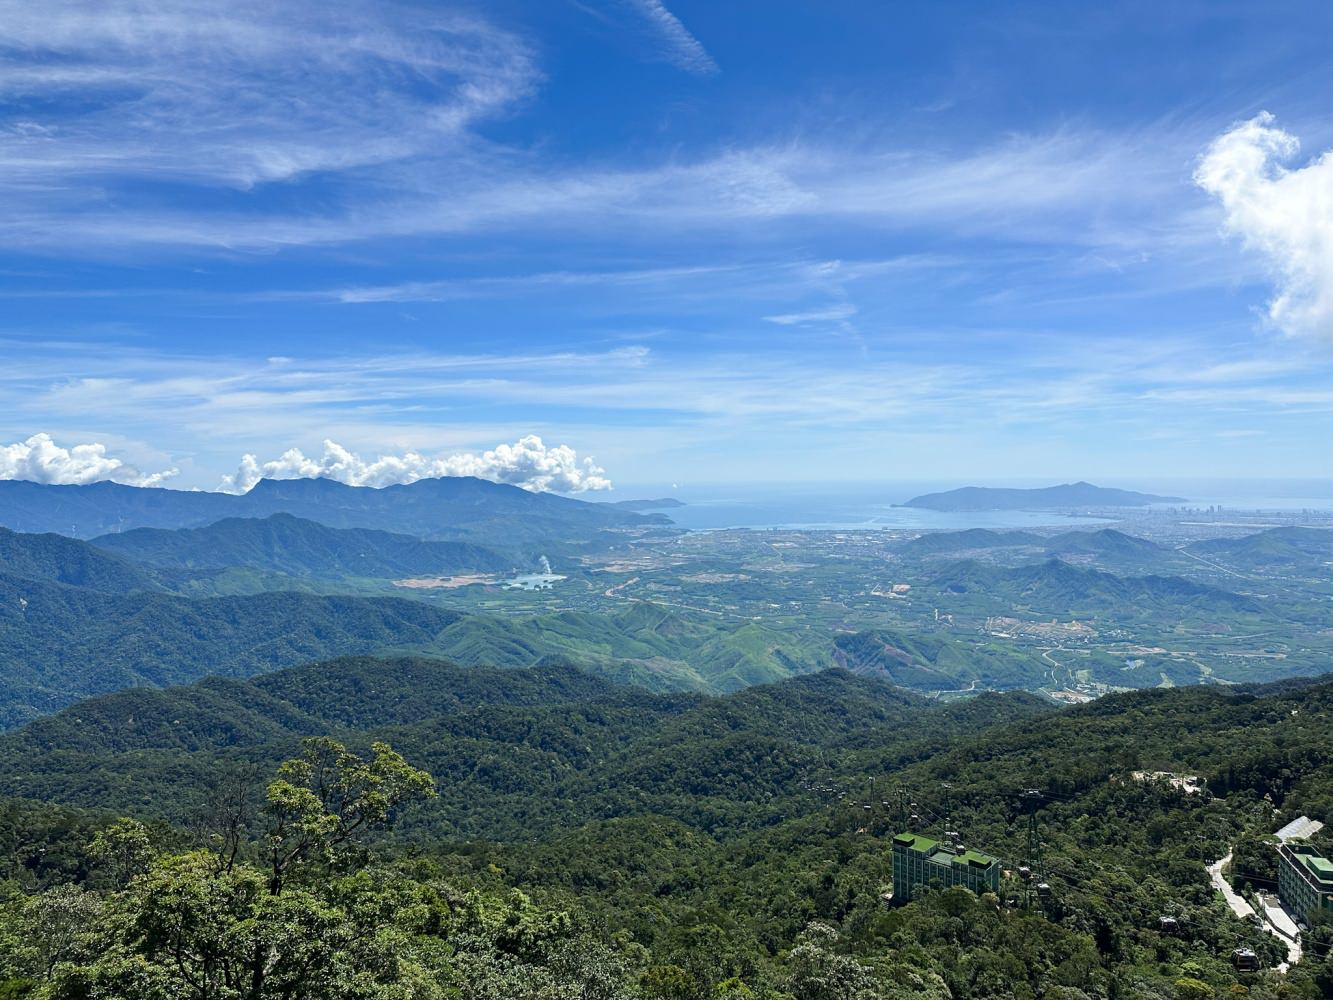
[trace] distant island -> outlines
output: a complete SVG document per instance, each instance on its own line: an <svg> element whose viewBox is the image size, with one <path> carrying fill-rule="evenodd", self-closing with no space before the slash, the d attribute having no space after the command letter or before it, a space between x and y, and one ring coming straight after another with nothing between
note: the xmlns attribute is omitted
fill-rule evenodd
<svg viewBox="0 0 1333 1000"><path fill-rule="evenodd" d="M1159 503L1185 503L1185 498L1155 495L1098 486L1084 482L1034 489L1019 489L966 487L945 492L922 495L909 500L900 506L950 512L1064 508L1077 507L1136 507Z"/></svg>
<svg viewBox="0 0 1333 1000"><path fill-rule="evenodd" d="M661 498L657 499L630 499L607 502L607 505L631 512L643 512L678 508L686 506L684 502L671 498Z"/></svg>

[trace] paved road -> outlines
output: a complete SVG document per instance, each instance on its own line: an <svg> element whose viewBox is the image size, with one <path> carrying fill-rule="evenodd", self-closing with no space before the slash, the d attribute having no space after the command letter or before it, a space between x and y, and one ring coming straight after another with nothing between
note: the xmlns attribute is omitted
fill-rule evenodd
<svg viewBox="0 0 1333 1000"><path fill-rule="evenodd" d="M1232 859L1232 853L1228 852L1223 858L1207 867L1212 883L1222 894L1228 904L1236 915L1243 919L1254 914L1254 909L1248 902L1234 891L1222 872Z"/></svg>
<svg viewBox="0 0 1333 1000"><path fill-rule="evenodd" d="M1276 967L1279 972L1284 973L1302 956L1297 929L1286 913L1276 903L1271 907L1265 905L1262 928L1268 933L1280 939L1287 947L1288 959ZM1249 902L1235 892L1222 872L1232 859L1232 853L1228 852L1226 856L1207 867L1212 883L1221 893L1236 916L1243 919L1256 914ZM1276 910L1277 916L1273 914L1272 910Z"/></svg>
<svg viewBox="0 0 1333 1000"><path fill-rule="evenodd" d="M1282 907L1278 899L1266 893L1260 893L1259 897L1263 905L1263 913L1268 925L1276 931L1276 935L1287 945L1289 965L1300 961L1301 953L1299 930L1290 914Z"/></svg>

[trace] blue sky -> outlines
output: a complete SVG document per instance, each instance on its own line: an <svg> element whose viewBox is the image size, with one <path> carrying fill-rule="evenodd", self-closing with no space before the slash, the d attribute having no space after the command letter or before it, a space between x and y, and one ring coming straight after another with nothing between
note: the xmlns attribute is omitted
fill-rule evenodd
<svg viewBox="0 0 1333 1000"><path fill-rule="evenodd" d="M927 4L564 0L417 3L0 0L0 476L75 481L106 477L208 488L265 474L326 474L373 484L460 470L561 490L674 482L1086 479L1127 482L1174 476L1333 477L1333 113L1333 8L1324 3Z"/></svg>

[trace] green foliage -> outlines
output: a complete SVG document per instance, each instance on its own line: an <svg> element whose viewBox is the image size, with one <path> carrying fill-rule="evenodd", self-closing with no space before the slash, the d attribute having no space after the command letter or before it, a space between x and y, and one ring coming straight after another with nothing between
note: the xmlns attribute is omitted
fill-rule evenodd
<svg viewBox="0 0 1333 1000"><path fill-rule="evenodd" d="M965 690L971 683L996 689L1038 685L1046 670L1038 654L1017 651L1001 645L959 641L943 635L908 635L881 629L836 638L834 659L840 665L859 672L879 672L895 684L917 690Z"/></svg>
<svg viewBox="0 0 1333 1000"><path fill-rule="evenodd" d="M0 575L0 654L7 666L0 684L0 727L11 726L89 695L145 685L158 686L186 683L211 674L244 677L328 656L428 645L437 633L456 620L457 615L413 600L386 598L329 597L292 593L194 600L158 593L111 594Z"/></svg>
<svg viewBox="0 0 1333 1000"><path fill-rule="evenodd" d="M503 995L469 991L497 970L528 965L545 975L552 988L544 993L508 994L554 997L606 975L606 969L579 962L581 941L567 915L534 910L522 896L497 906L366 862L364 856L345 851L357 835L388 824L399 804L433 794L431 777L413 767L386 745L377 744L370 759L359 758L332 740L308 740L301 757L285 762L269 787L266 835L241 854L267 859L262 866L208 849L147 857L145 830L122 820L98 833L91 852L106 862L131 857L138 870L123 886L99 894L68 883L10 904L0 917L0 981L11 996L34 994L54 1000L125 997L147 1000L267 1000L272 997L347 1000L375 997L448 997L461 984L465 995ZM610 1000L620 994L614 989L584 992Z"/></svg>
<svg viewBox="0 0 1333 1000"><path fill-rule="evenodd" d="M200 528L167 529L143 528L102 536L92 542L100 548L154 567L200 571L240 567L287 576L399 578L408 576L445 575L461 571L502 572L512 568L512 560L477 545L459 542L425 541L411 536L364 528L333 528L286 514L277 514L264 518L227 518Z"/></svg>
<svg viewBox="0 0 1333 1000"><path fill-rule="evenodd" d="M86 543L56 534L22 534L0 527L0 565L5 575L17 579L47 582L111 592L160 589L160 585L148 571L129 560Z"/></svg>
<svg viewBox="0 0 1333 1000"><path fill-rule="evenodd" d="M1241 942L1275 965L1282 945L1232 916L1210 887L1203 865L1239 842L1244 858L1275 823L1272 806L1325 818L1333 756L1333 685L1139 691L1060 711L1018 692L941 705L836 669L722 697L652 695L614 687L567 667L517 671L454 668L433 661L348 659L255 678L101 698L3 739L0 761L15 785L45 796L84 788L85 802L118 803L141 817L171 813L190 833L81 818L82 862L0 895L0 982L36 983L37 996L193 997L206 967L217 996L438 997L639 1000L904 1000L1125 1000L1203 988L1221 997L1242 986L1256 1000L1316 1000L1331 977L1317 949L1287 976L1235 973L1226 957ZM893 910L882 906L899 785L930 828L947 811L972 846L1000 855L1008 869L1027 856L1018 791L1041 788L1042 876L1054 887L1050 903L1028 909L1005 905L1018 883L1005 880L999 897L939 890ZM1136 769L1200 772L1210 792L1190 795L1166 782L1134 780ZM219 791L255 765L277 773L260 797ZM16 821L54 843L70 842L60 819L44 813ZM251 990L256 947L266 956L261 993ZM1162 933L1162 915L1176 918L1177 933ZM99 785L79 781L100 764Z"/></svg>

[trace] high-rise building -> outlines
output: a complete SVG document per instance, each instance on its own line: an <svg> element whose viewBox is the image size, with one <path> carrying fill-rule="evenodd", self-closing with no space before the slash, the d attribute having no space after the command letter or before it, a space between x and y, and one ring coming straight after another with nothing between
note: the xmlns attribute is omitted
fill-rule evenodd
<svg viewBox="0 0 1333 1000"><path fill-rule="evenodd" d="M892 841L893 892L892 901L896 906L908 902L922 889L964 886L975 892L999 892L1000 863L997 858L972 850L957 851L949 845L917 834L899 833Z"/></svg>
<svg viewBox="0 0 1333 1000"><path fill-rule="evenodd" d="M1284 843L1279 845L1278 886L1281 903L1299 917L1306 918L1318 909L1333 910L1333 862L1325 858L1314 848L1306 845Z"/></svg>

